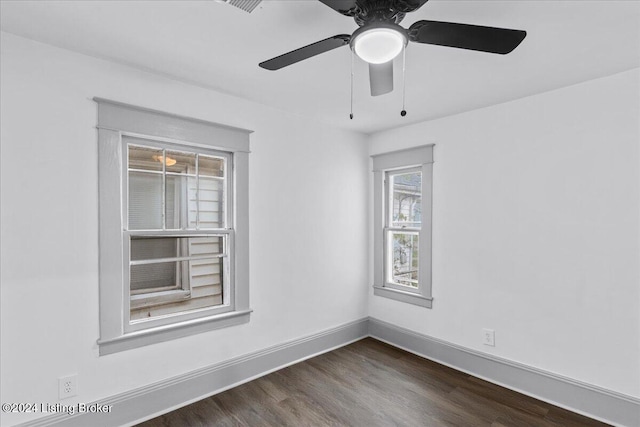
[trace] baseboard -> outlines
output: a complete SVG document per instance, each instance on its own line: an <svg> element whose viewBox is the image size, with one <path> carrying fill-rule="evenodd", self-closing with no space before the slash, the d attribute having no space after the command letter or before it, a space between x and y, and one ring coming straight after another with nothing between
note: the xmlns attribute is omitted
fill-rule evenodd
<svg viewBox="0 0 640 427"><path fill-rule="evenodd" d="M277 370L361 339L368 335L368 319L364 318L331 329L242 356L179 376L94 402L101 405L113 405L109 413L56 414L43 417L19 425L19 427L41 427L48 426L71 427L101 426L130 426L255 379Z"/></svg>
<svg viewBox="0 0 640 427"><path fill-rule="evenodd" d="M92 403L112 406L111 413L52 414L21 424L15 427L41 427L48 426L71 427L102 426L130 426L234 387L301 361L343 346L369 336L415 354L538 399L613 425L623 427L640 426L640 399L615 392L536 368L453 344L408 330L374 318L366 318L229 360Z"/></svg>
<svg viewBox="0 0 640 427"><path fill-rule="evenodd" d="M516 391L555 405L616 426L633 427L640 426L640 399L612 391L543 370L460 346L414 332L374 318L369 318L369 335L374 338L423 357Z"/></svg>

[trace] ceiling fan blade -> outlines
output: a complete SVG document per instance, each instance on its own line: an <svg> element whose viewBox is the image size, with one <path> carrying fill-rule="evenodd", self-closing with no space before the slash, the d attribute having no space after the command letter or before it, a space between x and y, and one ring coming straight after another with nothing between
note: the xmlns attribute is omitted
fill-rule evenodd
<svg viewBox="0 0 640 427"><path fill-rule="evenodd" d="M351 36L349 35L337 35L314 43L260 63L259 66L268 70L276 70L293 64L331 50L345 45L349 43Z"/></svg>
<svg viewBox="0 0 640 427"><path fill-rule="evenodd" d="M338 12L344 15L349 16L353 16L357 8L357 0L319 0L324 4Z"/></svg>
<svg viewBox="0 0 640 427"><path fill-rule="evenodd" d="M408 30L409 39L414 42L444 46L500 54L507 54L516 48L526 36L526 31L481 26L465 24L423 20L415 23Z"/></svg>
<svg viewBox="0 0 640 427"><path fill-rule="evenodd" d="M371 95L376 96L382 95L391 92L393 89L393 60L392 60L382 64L369 64L369 71Z"/></svg>

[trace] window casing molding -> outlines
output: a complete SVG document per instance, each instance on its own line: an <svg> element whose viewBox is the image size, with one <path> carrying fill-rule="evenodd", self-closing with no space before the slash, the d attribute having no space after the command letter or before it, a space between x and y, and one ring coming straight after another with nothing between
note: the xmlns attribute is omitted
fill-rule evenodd
<svg viewBox="0 0 640 427"><path fill-rule="evenodd" d="M100 337L98 341L100 355L112 353L194 334L209 330L248 322L251 311L249 304L248 183L249 131L147 109L98 98L94 98L98 106L98 120L100 260ZM127 222L127 146L132 138L152 147L186 150L225 158L227 163L228 185L224 193L227 197L225 212L227 221L223 228L195 230L186 229L166 230L129 230ZM194 237L203 235L222 236L229 257L227 293L224 304L141 321L129 321L130 286L129 281L129 239L133 236Z"/></svg>
<svg viewBox="0 0 640 427"><path fill-rule="evenodd" d="M374 295L388 298L428 308L432 308L432 282L431 278L432 206L433 157L433 144L430 144L371 156L373 161L374 197ZM421 175L421 227L411 227L405 228L393 227L390 222L390 202L389 176L399 172L406 172L419 171ZM419 273L418 283L416 288L397 284L390 280L391 256L388 252L389 246L387 240L391 233L404 231L408 234L413 234L419 237L418 267Z"/></svg>

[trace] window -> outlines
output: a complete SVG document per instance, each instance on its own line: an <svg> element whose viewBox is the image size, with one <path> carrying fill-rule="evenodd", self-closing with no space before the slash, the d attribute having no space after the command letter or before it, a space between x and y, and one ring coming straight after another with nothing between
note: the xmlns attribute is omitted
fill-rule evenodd
<svg viewBox="0 0 640 427"><path fill-rule="evenodd" d="M374 184L374 222L376 229L374 239L375 256L374 261L374 295L385 297L426 307L432 307L431 286L431 205L433 146L427 145L373 156Z"/></svg>
<svg viewBox="0 0 640 427"><path fill-rule="evenodd" d="M193 310L220 306L220 311L229 311L229 261L233 259L229 251L229 242L233 237L233 229L228 226L228 210L225 202L232 188L232 179L226 174L232 157L224 152L184 147L179 148L142 139L123 136L123 152L127 153L127 173L126 178L127 226L123 237L125 258L128 266L129 300L130 323L125 330L146 329L155 318Z"/></svg>
<svg viewBox="0 0 640 427"><path fill-rule="evenodd" d="M248 164L249 132L100 99L95 99L98 104L100 233L100 354L107 354L226 326L249 321L248 276Z"/></svg>

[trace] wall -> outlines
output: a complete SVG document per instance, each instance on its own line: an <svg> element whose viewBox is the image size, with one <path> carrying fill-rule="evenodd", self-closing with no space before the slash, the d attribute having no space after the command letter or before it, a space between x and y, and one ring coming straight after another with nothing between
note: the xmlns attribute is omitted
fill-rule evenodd
<svg viewBox="0 0 640 427"><path fill-rule="evenodd" d="M411 330L633 396L640 396L640 223L640 146L639 69L476 111L375 134L371 137L370 154L435 142L433 214L433 309L429 310L370 295L370 316ZM496 330L496 348L481 345L481 328Z"/></svg>
<svg viewBox="0 0 640 427"><path fill-rule="evenodd" d="M90 402L276 344L301 337L367 316L367 195L368 177L367 148L364 136L335 129L253 103L127 67L95 59L2 33L1 67L1 177L2 181L1 202L1 361L3 402L58 402L57 377L78 373L79 395L62 403ZM254 310L250 323L107 356L98 357L98 220L96 107L92 97L96 96L256 131L251 137L250 174L250 209L251 305ZM2 414L1 425L13 425L38 415Z"/></svg>

